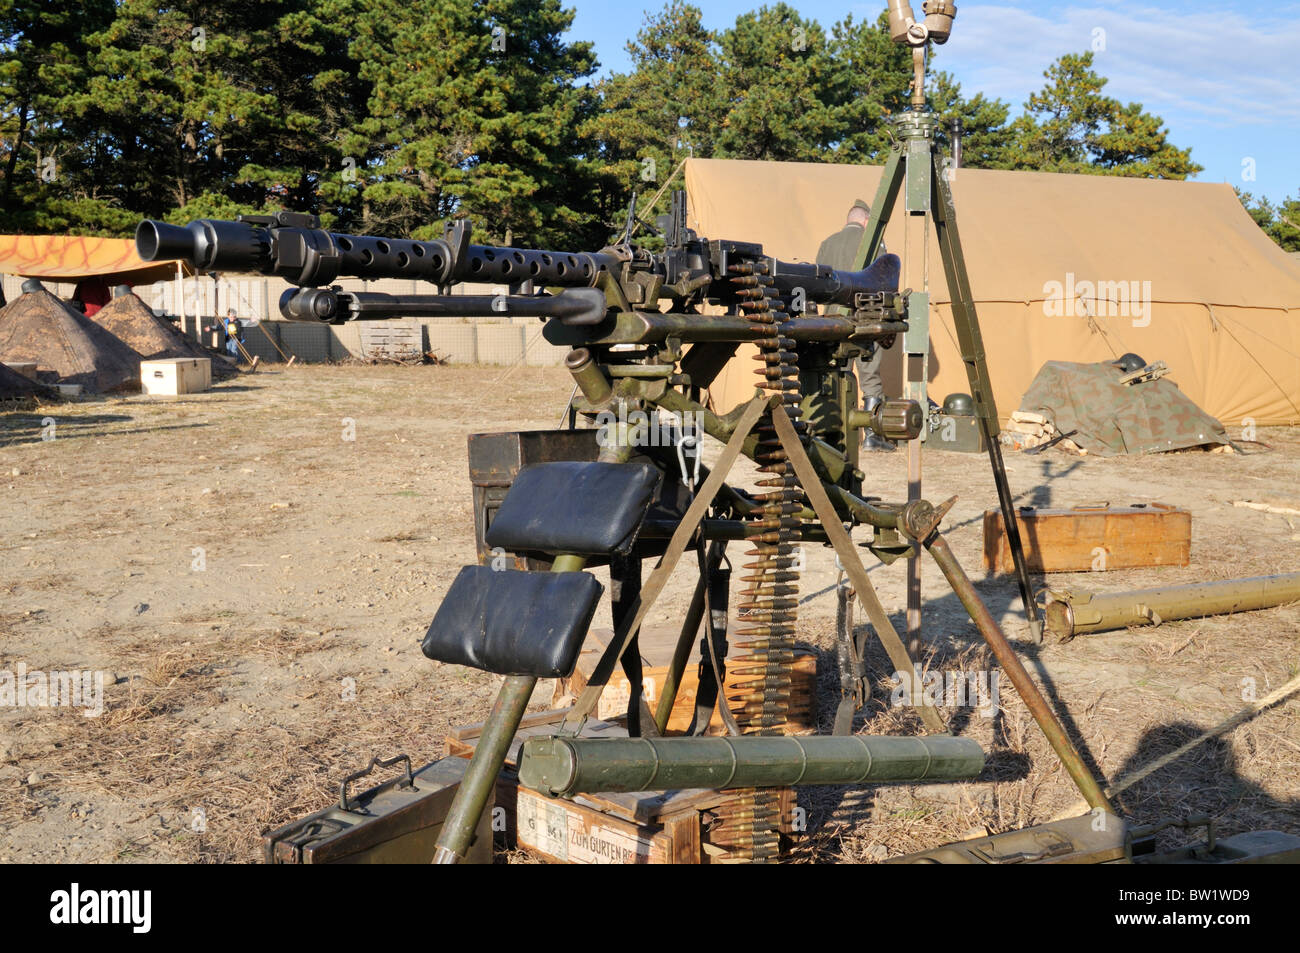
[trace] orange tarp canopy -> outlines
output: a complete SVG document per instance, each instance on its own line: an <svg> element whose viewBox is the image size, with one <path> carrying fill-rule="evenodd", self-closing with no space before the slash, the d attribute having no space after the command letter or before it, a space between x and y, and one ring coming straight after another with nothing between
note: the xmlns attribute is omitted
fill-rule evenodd
<svg viewBox="0 0 1300 953"><path fill-rule="evenodd" d="M137 256L133 240L93 237L36 235L0 235L0 273L69 282L75 282L86 278L99 277L110 283L117 281L132 284L146 284L177 277L177 261L146 262ZM182 263L185 275L192 274L192 268Z"/></svg>

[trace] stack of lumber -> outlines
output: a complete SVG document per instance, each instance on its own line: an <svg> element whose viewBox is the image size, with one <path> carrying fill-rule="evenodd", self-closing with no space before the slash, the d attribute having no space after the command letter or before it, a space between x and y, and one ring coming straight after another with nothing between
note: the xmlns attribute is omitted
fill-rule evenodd
<svg viewBox="0 0 1300 953"><path fill-rule="evenodd" d="M416 321L389 320L361 324L361 353L363 360L373 363L420 364L424 359L422 326Z"/></svg>
<svg viewBox="0 0 1300 953"><path fill-rule="evenodd" d="M1059 433L1051 421L1041 414L1019 410L1011 414L1010 421L1005 430L1006 442L1010 449L1022 450L1042 445L1057 437ZM1066 451L1080 455L1085 455L1089 452L1067 437L1055 445Z"/></svg>

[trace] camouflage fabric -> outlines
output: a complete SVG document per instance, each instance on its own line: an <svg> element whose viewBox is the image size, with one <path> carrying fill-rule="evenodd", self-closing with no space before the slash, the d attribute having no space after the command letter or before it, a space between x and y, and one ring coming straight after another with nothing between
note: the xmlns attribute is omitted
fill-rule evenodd
<svg viewBox="0 0 1300 953"><path fill-rule="evenodd" d="M1089 452L1104 456L1162 452L1204 445L1226 444L1230 441L1221 423L1201 410L1167 377L1126 386L1119 382L1125 372L1110 363L1083 364L1064 362L1047 362L1039 372L1022 399L1020 411L1044 415L1060 433L1079 432L1070 439Z"/></svg>

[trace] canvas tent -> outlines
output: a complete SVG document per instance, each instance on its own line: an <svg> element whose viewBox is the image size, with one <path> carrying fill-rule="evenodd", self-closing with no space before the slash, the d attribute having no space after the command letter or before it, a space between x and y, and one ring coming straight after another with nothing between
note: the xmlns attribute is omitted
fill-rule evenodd
<svg viewBox="0 0 1300 953"><path fill-rule="evenodd" d="M126 285L114 289L113 299L90 319L130 346L146 360L170 358L209 358L214 376L229 376L238 373L235 369L191 339L183 335L167 322L159 318Z"/></svg>
<svg viewBox="0 0 1300 953"><path fill-rule="evenodd" d="M1170 378L1200 407L1232 429L1248 419L1260 425L1300 423L1300 269L1251 221L1229 185L1095 176L961 169L952 178L958 220L1000 414L1008 418L1040 368L1050 360L1100 362L1130 352L1169 364ZM843 226L846 212L857 197L873 202L882 169L868 166L691 159L684 166L691 228L710 238L761 242L768 253L787 260L813 261L819 242ZM930 392L934 400L969 389L957 346L937 242L929 230L929 288L932 294ZM900 198L885 235L888 249L904 256L904 286L922 291L923 231L918 217L908 226ZM743 349L711 389L716 404L726 410L752 394L754 377L748 351ZM899 348L885 357L886 393L899 393Z"/></svg>
<svg viewBox="0 0 1300 953"><path fill-rule="evenodd" d="M137 390L140 385L140 354L89 318L75 311L34 281L21 296L0 310L0 362L36 362L39 373L50 372L62 383L79 384L90 394Z"/></svg>

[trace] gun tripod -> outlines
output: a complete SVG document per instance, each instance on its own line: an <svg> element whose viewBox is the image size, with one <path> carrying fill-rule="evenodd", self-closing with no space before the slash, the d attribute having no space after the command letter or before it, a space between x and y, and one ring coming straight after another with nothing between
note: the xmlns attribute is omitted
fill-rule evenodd
<svg viewBox="0 0 1300 953"><path fill-rule="evenodd" d="M980 327L958 231L955 208L947 166L936 140L937 118L925 107L923 96L913 96L913 107L893 119L896 138L885 166L853 267L860 268L879 254L884 232L900 192L905 188L905 210L908 215L925 216L933 223L940 249L961 356L966 369L975 410L987 449L1029 628L1034 642L1042 642L1042 630L999 440L1000 428ZM909 303L909 330L904 336L904 357L922 357L923 371L906 396L925 402L925 357L928 353L929 294L912 294ZM910 499L919 498L919 441L910 442ZM909 629L914 612L919 612L919 577L913 557L909 581Z"/></svg>

